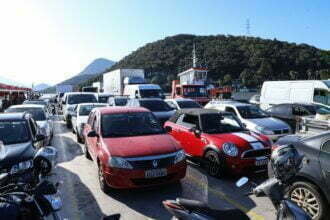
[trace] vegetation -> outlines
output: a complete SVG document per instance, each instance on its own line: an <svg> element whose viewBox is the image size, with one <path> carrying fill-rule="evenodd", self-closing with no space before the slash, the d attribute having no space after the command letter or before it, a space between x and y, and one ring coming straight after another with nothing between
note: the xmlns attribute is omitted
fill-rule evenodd
<svg viewBox="0 0 330 220"><path fill-rule="evenodd" d="M310 79L326 79L330 78L330 51L321 50L312 46L301 44L290 43L276 40L269 40L251 37L222 35L212 36L199 36L182 34L163 39L146 45L133 52L111 67L108 71L119 68L141 68L145 69L147 78L152 82L159 84L166 90L170 89L172 79L175 79L178 73L192 66L192 59L191 61L193 43L196 43L197 53L199 60L199 65L207 67L210 70L208 75L210 82L219 82L223 85L227 85L234 81L248 87L253 87L260 86L264 80L287 80ZM102 79L102 75L99 76L79 85L81 87Z"/></svg>

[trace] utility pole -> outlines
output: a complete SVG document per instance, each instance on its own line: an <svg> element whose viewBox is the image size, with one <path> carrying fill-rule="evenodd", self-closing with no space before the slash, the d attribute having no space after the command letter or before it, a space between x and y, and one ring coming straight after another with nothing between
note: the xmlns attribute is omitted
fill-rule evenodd
<svg viewBox="0 0 330 220"><path fill-rule="evenodd" d="M250 24L250 20L249 17L246 21L246 37L249 37L250 35L250 26L251 28Z"/></svg>

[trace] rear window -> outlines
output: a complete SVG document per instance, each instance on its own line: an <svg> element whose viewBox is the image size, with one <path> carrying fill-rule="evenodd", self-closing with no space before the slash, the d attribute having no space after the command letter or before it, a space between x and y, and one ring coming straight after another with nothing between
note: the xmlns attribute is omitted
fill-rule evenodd
<svg viewBox="0 0 330 220"><path fill-rule="evenodd" d="M190 108L202 108L199 104L193 101L177 101L178 104L181 109Z"/></svg>
<svg viewBox="0 0 330 220"><path fill-rule="evenodd" d="M127 103L128 99L126 98L116 98L115 100L114 98L115 105L118 106L125 106Z"/></svg>
<svg viewBox="0 0 330 220"><path fill-rule="evenodd" d="M82 105L84 106L80 106L79 113L80 116L85 116L89 115L89 114L91 111L92 110L95 108L101 107L105 107L107 105Z"/></svg>
<svg viewBox="0 0 330 220"><path fill-rule="evenodd" d="M95 95L91 94L76 94L74 95L69 95L68 98L68 104L78 104L82 103L97 102Z"/></svg>
<svg viewBox="0 0 330 220"><path fill-rule="evenodd" d="M10 108L5 111L9 113L20 112L27 112L32 115L33 119L36 121L44 121L46 120L46 116L44 110L40 108Z"/></svg>
<svg viewBox="0 0 330 220"><path fill-rule="evenodd" d="M141 102L140 100L140 105L145 108L149 109L150 111L155 112L171 111L172 109L165 101L159 100L142 100Z"/></svg>

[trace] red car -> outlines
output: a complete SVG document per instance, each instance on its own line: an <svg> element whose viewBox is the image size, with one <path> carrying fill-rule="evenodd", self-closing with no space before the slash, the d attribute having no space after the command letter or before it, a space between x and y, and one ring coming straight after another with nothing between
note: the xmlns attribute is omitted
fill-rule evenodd
<svg viewBox="0 0 330 220"><path fill-rule="evenodd" d="M230 171L231 173L240 174L248 172L266 171L271 149L271 142L266 136L254 133L246 130L237 117L230 113L222 112L221 113L216 110L206 109L185 109L177 111L170 120L165 123L165 127L176 140L180 142L188 157L193 160L197 160L203 164L206 164L209 174L213 176L220 176L226 171Z"/></svg>
<svg viewBox="0 0 330 220"><path fill-rule="evenodd" d="M114 107L95 108L90 113L88 121L84 129L84 136L86 141L84 151L86 158L92 158L98 166L100 187L106 193L112 188L134 188L158 185L172 182L176 182L185 177L186 171L186 167L185 154L178 142L169 135L161 126L153 114L148 110L144 108Z"/></svg>

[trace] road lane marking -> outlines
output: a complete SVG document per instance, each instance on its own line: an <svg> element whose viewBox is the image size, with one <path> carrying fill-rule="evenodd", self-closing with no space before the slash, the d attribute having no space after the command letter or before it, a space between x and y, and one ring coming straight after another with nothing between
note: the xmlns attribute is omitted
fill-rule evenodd
<svg viewBox="0 0 330 220"><path fill-rule="evenodd" d="M227 202L236 208L237 208L244 212L253 220L265 220L265 217L256 213L238 202L232 199L223 192L212 188L208 186L207 185L209 192L210 192L219 198L226 201ZM204 187L205 185L198 179L190 175L187 177L190 179L200 187Z"/></svg>

